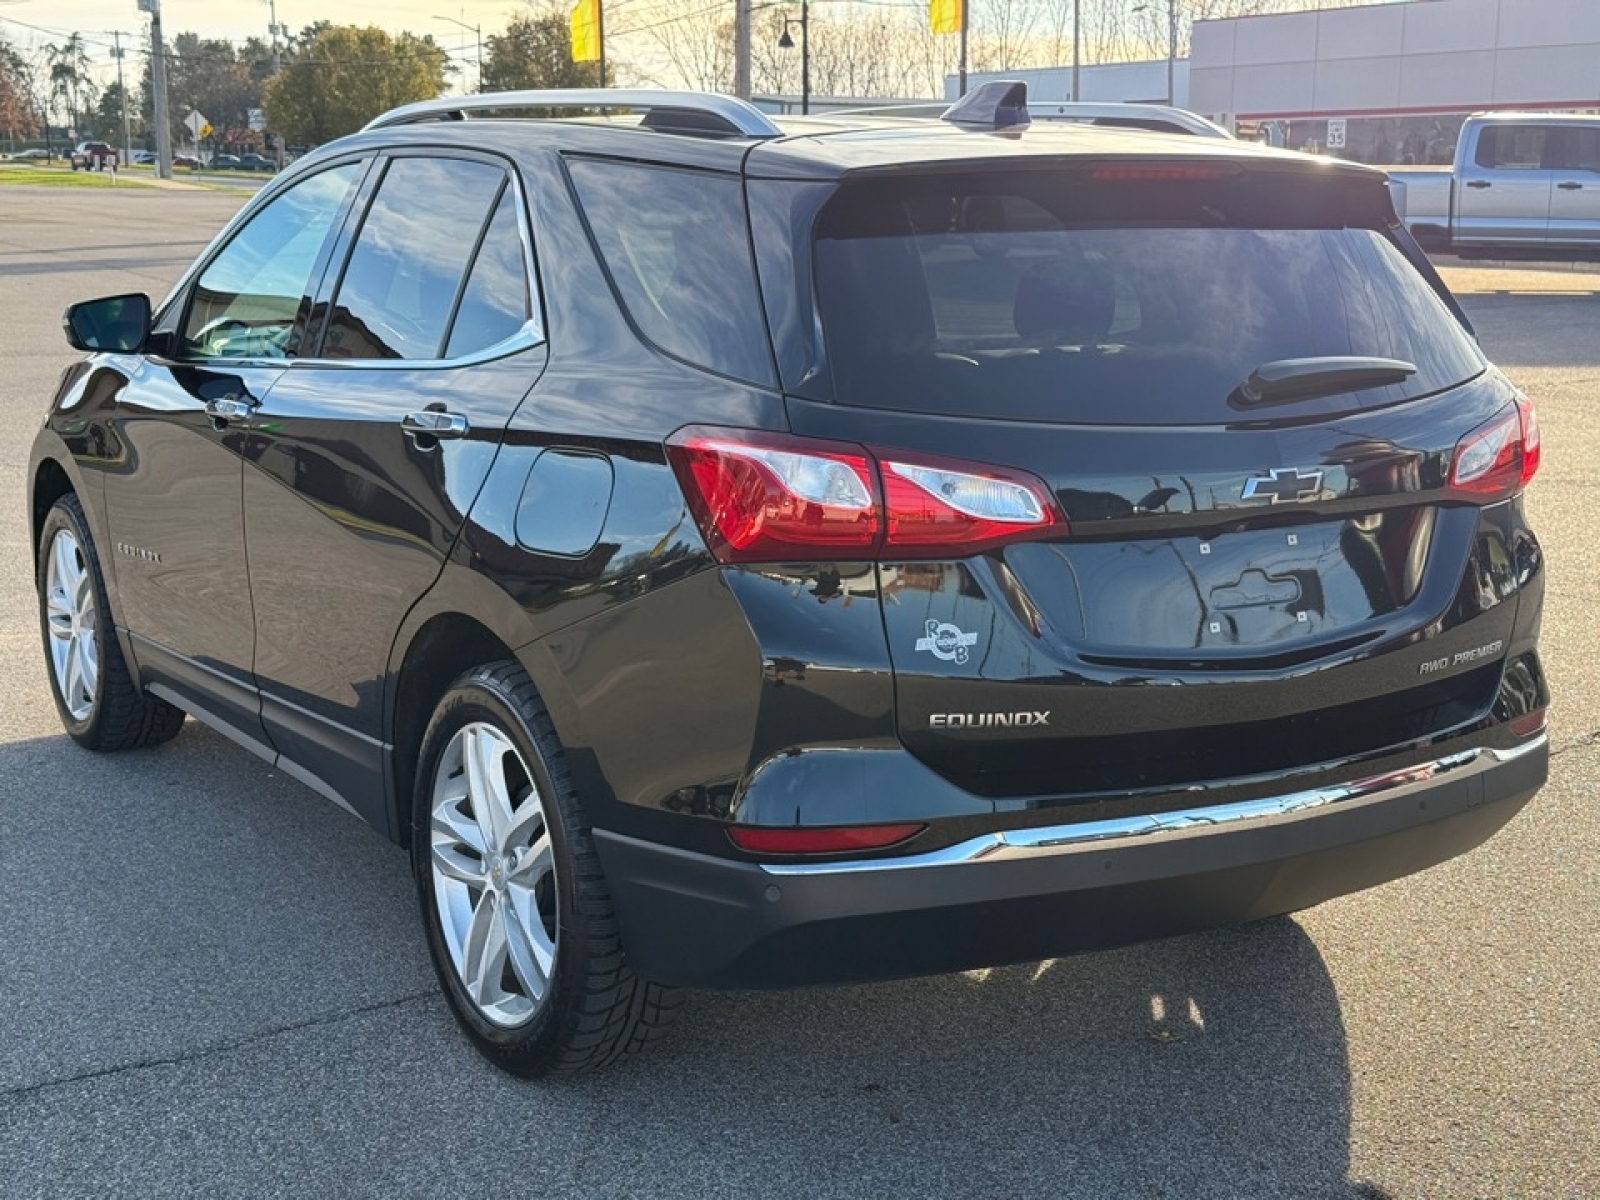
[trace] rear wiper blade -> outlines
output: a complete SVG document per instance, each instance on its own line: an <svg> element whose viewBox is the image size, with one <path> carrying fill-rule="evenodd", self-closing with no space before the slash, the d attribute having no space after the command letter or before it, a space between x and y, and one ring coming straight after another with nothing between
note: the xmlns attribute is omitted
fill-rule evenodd
<svg viewBox="0 0 1600 1200"><path fill-rule="evenodd" d="M1289 402L1402 382L1419 369L1410 362L1385 358L1349 356L1330 356L1276 360L1258 366L1227 398L1231 407L1248 408Z"/></svg>

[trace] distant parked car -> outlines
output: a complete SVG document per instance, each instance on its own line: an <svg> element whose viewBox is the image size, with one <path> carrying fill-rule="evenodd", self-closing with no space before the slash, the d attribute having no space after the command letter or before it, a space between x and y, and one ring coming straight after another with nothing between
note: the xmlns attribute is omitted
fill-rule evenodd
<svg viewBox="0 0 1600 1200"><path fill-rule="evenodd" d="M146 150L138 150L131 153L131 161L133 164L146 165L152 164L157 161L157 156L154 152Z"/></svg>
<svg viewBox="0 0 1600 1200"><path fill-rule="evenodd" d="M118 153L112 146L102 141L86 141L79 144L71 153L70 163L73 170L89 170L104 169L108 164L114 166L118 160Z"/></svg>
<svg viewBox="0 0 1600 1200"><path fill-rule="evenodd" d="M240 169L255 171L263 171L271 173L276 171L276 164L270 159L255 153L248 153L239 157Z"/></svg>
<svg viewBox="0 0 1600 1200"><path fill-rule="evenodd" d="M211 169L220 170L231 170L242 169L241 158L230 154L216 154L210 160L209 165Z"/></svg>
<svg viewBox="0 0 1600 1200"><path fill-rule="evenodd" d="M32 148L17 153L12 156L14 160L40 161L49 161L53 156L49 150L41 148Z"/></svg>
<svg viewBox="0 0 1600 1200"><path fill-rule="evenodd" d="M202 161L194 156L186 155L175 155L172 161L174 167L182 167L190 169L200 169L203 165Z"/></svg>

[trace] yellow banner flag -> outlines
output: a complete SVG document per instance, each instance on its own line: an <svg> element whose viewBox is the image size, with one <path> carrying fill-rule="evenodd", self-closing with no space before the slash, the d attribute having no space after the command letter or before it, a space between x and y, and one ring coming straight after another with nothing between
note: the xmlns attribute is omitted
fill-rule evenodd
<svg viewBox="0 0 1600 1200"><path fill-rule="evenodd" d="M965 0L929 0L929 18L932 32L936 34L955 33L962 31L965 15Z"/></svg>
<svg viewBox="0 0 1600 1200"><path fill-rule="evenodd" d="M571 58L574 63L593 62L601 58L600 0L578 0L570 15L569 24L571 43Z"/></svg>

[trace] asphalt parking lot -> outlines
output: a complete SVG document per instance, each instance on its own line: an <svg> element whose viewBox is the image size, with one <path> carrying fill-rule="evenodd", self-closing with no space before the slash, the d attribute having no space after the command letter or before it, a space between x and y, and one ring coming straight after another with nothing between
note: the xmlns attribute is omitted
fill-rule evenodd
<svg viewBox="0 0 1600 1200"><path fill-rule="evenodd" d="M1543 646L1554 695L1552 779L1537 801L1485 848L1436 870L1281 921L1047 964L866 987L769 994L695 993L671 1039L651 1055L605 1074L555 1086L514 1082L477 1059L434 990L403 853L327 802L193 721L174 743L148 752L100 758L79 750L59 731L40 650L24 509L28 445L69 351L58 318L70 300L141 289L159 297L241 200L212 191L0 189L0 551L0 934L0 1197L149 1195L918 1196L1386 1198L1600 1197L1600 624L1600 485L1584 464L1600 459L1600 270L1445 266L1487 348L1538 402L1546 457L1529 502L1550 563Z"/></svg>

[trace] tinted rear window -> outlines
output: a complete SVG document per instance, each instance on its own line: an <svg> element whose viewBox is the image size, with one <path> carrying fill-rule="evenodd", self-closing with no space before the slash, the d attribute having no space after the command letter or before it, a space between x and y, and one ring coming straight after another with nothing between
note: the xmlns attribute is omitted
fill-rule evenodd
<svg viewBox="0 0 1600 1200"><path fill-rule="evenodd" d="M1258 365L1286 358L1372 356L1405 360L1419 368L1406 382L1272 409L1269 416L1299 417L1397 402L1456 386L1484 369L1476 347L1434 292L1379 231L1342 225L1325 195L1261 197L1261 185L1239 180L1199 185L1161 181L1099 185L1079 176L1035 172L1008 183L967 178L848 185L823 209L816 228L815 265L818 298L836 399L848 405L1011 419L1093 423L1177 424L1239 421L1226 398Z"/></svg>
<svg viewBox="0 0 1600 1200"><path fill-rule="evenodd" d="M772 353L762 314L747 229L741 181L737 177L600 160L570 160L569 169L608 272L627 311L642 334L658 348L682 360L734 378L770 386L774 382Z"/></svg>

